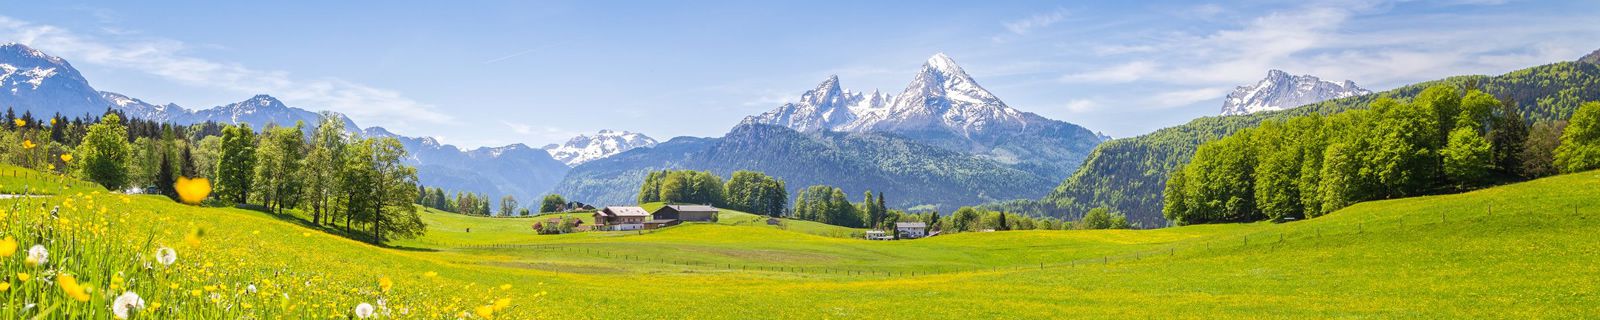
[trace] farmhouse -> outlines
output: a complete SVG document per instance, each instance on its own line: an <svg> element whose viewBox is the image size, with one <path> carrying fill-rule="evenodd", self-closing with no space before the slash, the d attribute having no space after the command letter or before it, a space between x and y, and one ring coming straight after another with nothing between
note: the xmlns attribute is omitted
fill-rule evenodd
<svg viewBox="0 0 1600 320"><path fill-rule="evenodd" d="M898 238L905 239L913 239L925 237L927 234L927 225L923 222L896 222L895 226Z"/></svg>
<svg viewBox="0 0 1600 320"><path fill-rule="evenodd" d="M642 208L638 207L618 207L614 206L604 208L594 213L594 229L604 231L614 231L637 230L644 228L646 220L650 217L650 213Z"/></svg>
<svg viewBox="0 0 1600 320"><path fill-rule="evenodd" d="M705 205L665 205L651 214L652 220L675 220L683 222L714 222L719 211L716 207Z"/></svg>

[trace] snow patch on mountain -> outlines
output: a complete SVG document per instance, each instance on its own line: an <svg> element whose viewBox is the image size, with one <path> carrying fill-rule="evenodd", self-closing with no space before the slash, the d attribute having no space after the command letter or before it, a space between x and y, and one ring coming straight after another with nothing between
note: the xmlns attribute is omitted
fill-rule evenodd
<svg viewBox="0 0 1600 320"><path fill-rule="evenodd" d="M625 131L601 130L595 135L580 135L570 139L562 144L550 144L542 148L554 158L570 166L575 166L590 161L607 157L640 147L652 147L658 144L656 140L643 134Z"/></svg>
<svg viewBox="0 0 1600 320"><path fill-rule="evenodd" d="M1222 115L1241 115L1264 111L1283 110L1326 100L1370 94L1369 90L1358 87L1353 81L1346 80L1342 83L1329 82L1310 75L1291 75L1286 72L1274 69L1269 71L1267 77L1250 86L1240 86L1228 95L1221 110Z"/></svg>

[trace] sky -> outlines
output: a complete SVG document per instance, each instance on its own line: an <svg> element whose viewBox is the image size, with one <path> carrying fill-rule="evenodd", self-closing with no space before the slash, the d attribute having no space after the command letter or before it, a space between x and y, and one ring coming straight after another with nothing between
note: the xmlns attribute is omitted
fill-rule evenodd
<svg viewBox="0 0 1600 320"><path fill-rule="evenodd" d="M1346 1L1081 1L538 1L12 1L0 2L0 42L20 42L72 62L96 89L121 93L156 104L175 103L191 109L208 108L268 93L297 108L343 112L361 126L381 126L407 136L429 136L464 147L558 143L576 135L607 129L641 132L663 141L676 136L721 136L744 117L773 109L836 74L847 89L899 93L932 54L946 52L983 86L1014 108L1073 123L1116 137L1128 137L1218 114L1224 97L1236 86L1254 84L1272 68L1338 82L1347 79L1374 91L1455 75L1496 74L1579 57L1600 47L1600 1L1526 1L1504 0L1406 1L1350 0Z"/></svg>

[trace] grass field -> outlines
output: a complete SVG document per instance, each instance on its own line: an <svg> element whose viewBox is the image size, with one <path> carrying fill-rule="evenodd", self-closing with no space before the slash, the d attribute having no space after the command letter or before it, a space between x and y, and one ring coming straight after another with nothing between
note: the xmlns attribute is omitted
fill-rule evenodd
<svg viewBox="0 0 1600 320"><path fill-rule="evenodd" d="M534 236L530 225L547 218L484 218L426 210L429 235L384 249L305 227L298 219L239 209L198 208L175 204L161 197L82 192L41 181L23 182L72 191L55 196L4 200L3 235L15 238L20 248L0 259L7 287L0 317L109 318L111 300L123 291L136 291L148 304L136 318L276 318L347 317L358 303L382 301L389 318L476 318L481 312L501 318L1015 318L1583 318L1600 308L1600 195L1600 173L1590 171L1467 193L1362 203L1324 217L1299 222L1208 225L1151 230L1035 231L954 234L919 240L877 242L840 237L858 230L790 221L780 229L753 215L729 211L717 223L687 224L651 232L595 232ZM50 263L34 266L22 263L28 247L37 242L50 248ZM79 302L52 274L74 274L89 299ZM178 263L146 267L159 247L175 248ZM59 220L48 217L53 206L61 206Z"/></svg>

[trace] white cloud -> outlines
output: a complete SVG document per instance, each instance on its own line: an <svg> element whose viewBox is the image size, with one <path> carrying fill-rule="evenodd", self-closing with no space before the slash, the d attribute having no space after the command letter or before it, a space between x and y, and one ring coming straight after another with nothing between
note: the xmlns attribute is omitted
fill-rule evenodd
<svg viewBox="0 0 1600 320"><path fill-rule="evenodd" d="M1065 19L1067 12L1061 8L1050 12L1038 14L1019 20L1012 21L1004 23L1005 28L1013 34L1024 35L1035 29L1047 27L1055 24Z"/></svg>
<svg viewBox="0 0 1600 320"><path fill-rule="evenodd" d="M1191 105L1192 104L1209 100L1219 99L1228 92L1228 88L1201 88L1197 89L1190 89L1170 91L1158 93L1146 99L1147 103L1156 108L1161 109Z"/></svg>
<svg viewBox="0 0 1600 320"><path fill-rule="evenodd" d="M183 85L229 91L242 95L271 94L293 105L341 112L369 125L380 125L393 129L405 129L426 124L444 124L455 123L451 116L435 111L435 106L405 97L399 92L330 77L316 78L298 78L285 71L253 69L239 64L205 59L186 54L187 45L180 41L164 39L124 39L112 33L110 38L98 38L50 25L40 24L0 16L0 39L22 43L51 54L66 57L74 63L86 63L112 68L127 69L160 77Z"/></svg>
<svg viewBox="0 0 1600 320"><path fill-rule="evenodd" d="M1084 73L1070 74L1064 76L1060 79L1065 82L1086 82L1109 83L1123 83L1137 81L1151 75L1156 71L1158 66L1155 63L1146 61L1135 61L1099 70Z"/></svg>
<svg viewBox="0 0 1600 320"><path fill-rule="evenodd" d="M1098 102L1087 99L1075 99L1067 103L1066 106L1067 111L1071 113L1083 113L1093 111L1101 105Z"/></svg>

